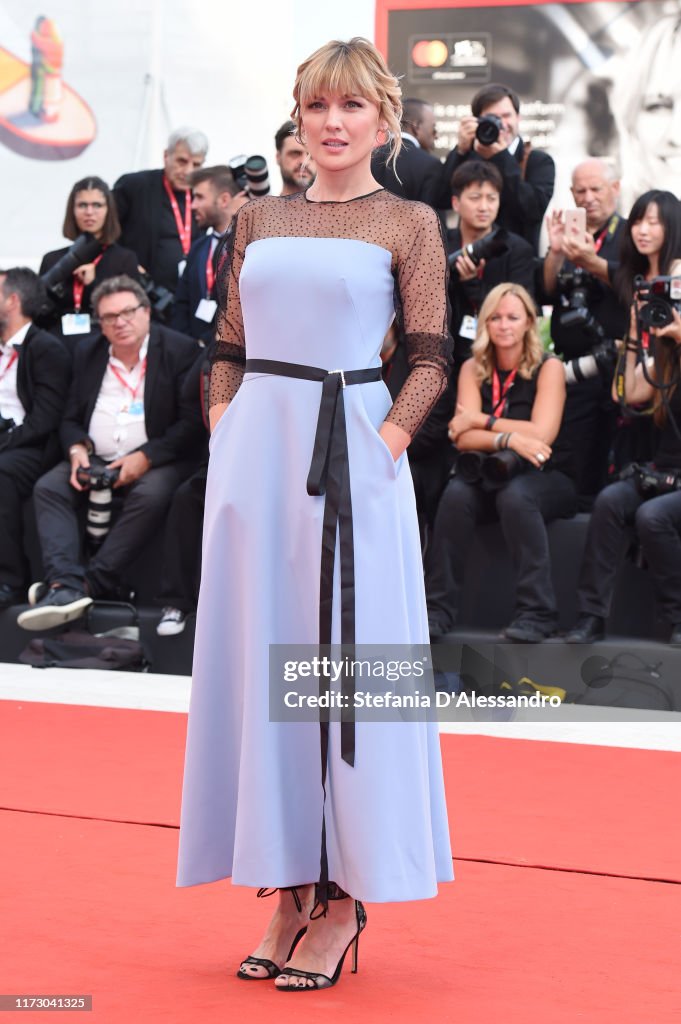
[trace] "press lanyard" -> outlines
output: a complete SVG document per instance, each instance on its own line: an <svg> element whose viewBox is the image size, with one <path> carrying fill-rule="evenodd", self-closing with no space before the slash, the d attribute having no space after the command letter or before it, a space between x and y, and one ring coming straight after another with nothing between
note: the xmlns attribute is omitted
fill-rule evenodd
<svg viewBox="0 0 681 1024"><path fill-rule="evenodd" d="M81 308L83 295L85 286L82 281L75 277L74 276L73 285L73 294L74 308L76 313L79 313ZM95 268L103 257L103 250L92 262Z"/></svg>
<svg viewBox="0 0 681 1024"><path fill-rule="evenodd" d="M141 373L138 382L134 389L130 385L121 375L115 366L109 361L109 366L112 372L118 380L130 393L134 402L144 379L146 372L147 360L145 356L142 364Z"/></svg>
<svg viewBox="0 0 681 1024"><path fill-rule="evenodd" d="M185 190L185 210L184 225L182 222L182 218L178 202L173 190L164 172L163 179L163 183L171 205L175 220L182 250L183 255L186 257L191 246L191 232L192 222L191 199L191 192L189 189Z"/></svg>
<svg viewBox="0 0 681 1024"><path fill-rule="evenodd" d="M12 349L8 363L0 374L0 381L2 381L5 377L14 363L18 358L18 354L16 349Z"/></svg>
<svg viewBox="0 0 681 1024"><path fill-rule="evenodd" d="M209 300L212 294L215 281L215 273L213 263L214 249L211 242L209 246L208 257L206 264L206 270L205 270L207 289L207 297Z"/></svg>
<svg viewBox="0 0 681 1024"><path fill-rule="evenodd" d="M606 237L610 234L614 234L619 218L614 214L610 219L607 224L602 230L598 237L594 242L594 248L596 255L600 252Z"/></svg>
<svg viewBox="0 0 681 1024"><path fill-rule="evenodd" d="M513 384L517 371L517 367L511 371L502 389L497 369L493 371L492 388L492 415L497 416L501 407L503 407L500 411L505 412L506 401L508 393Z"/></svg>

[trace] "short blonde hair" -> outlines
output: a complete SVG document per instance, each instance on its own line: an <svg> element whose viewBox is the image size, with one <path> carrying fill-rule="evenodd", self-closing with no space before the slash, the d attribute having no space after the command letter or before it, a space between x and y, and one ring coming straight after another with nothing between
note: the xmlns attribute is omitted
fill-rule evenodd
<svg viewBox="0 0 681 1024"><path fill-rule="evenodd" d="M347 42L333 40L321 47L299 66L293 91L295 103L291 116L296 126L296 135L301 139L302 119L302 108L309 99L327 92L333 95L359 95L377 104L379 108L379 119L387 124L390 138L389 161L394 162L402 146L400 122L402 115L401 90L397 78L391 73L378 49L367 38L355 37Z"/></svg>
<svg viewBox="0 0 681 1024"><path fill-rule="evenodd" d="M472 347L472 355L475 362L476 375L479 381L489 381L496 366L494 346L491 342L487 325L489 320L505 296L512 295L516 297L522 302L529 320L523 340L523 352L518 367L518 372L524 379L531 379L544 357L543 346L537 330L537 322L536 309L533 301L526 289L520 285L508 282L499 284L492 289L484 300L478 315L478 325L476 339Z"/></svg>

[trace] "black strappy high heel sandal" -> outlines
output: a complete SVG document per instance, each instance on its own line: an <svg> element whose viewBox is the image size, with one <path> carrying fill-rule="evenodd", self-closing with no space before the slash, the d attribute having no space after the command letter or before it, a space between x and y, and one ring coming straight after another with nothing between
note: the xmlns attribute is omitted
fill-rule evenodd
<svg viewBox="0 0 681 1024"><path fill-rule="evenodd" d="M358 946L360 933L365 928L367 921L366 910L360 901L354 900L357 927L357 931L343 952L331 977L320 973L301 970L296 968L284 967L277 976L298 977L306 979L304 985L290 985L275 986L279 991L290 992L303 992L329 988L336 984L340 977L347 952L352 946L352 973L357 973L358 967ZM341 889L334 882L328 884L327 897L329 901L349 898L348 894ZM315 911L319 905L319 901L312 910L311 919L315 916ZM325 916L326 909L323 914L318 916Z"/></svg>
<svg viewBox="0 0 681 1024"><path fill-rule="evenodd" d="M266 981L275 978L280 974L281 970L274 961L264 958L259 958L249 955L241 964L237 972L237 977L243 980L256 981L261 980ZM299 930L294 939L286 960L290 959L300 941L307 931L307 925ZM281 891L291 891L298 912L302 913L302 904L296 887L281 888ZM264 898L272 895L277 892L277 888L270 889L262 888L257 891L257 898ZM247 964L253 967L260 967L266 970L267 974L251 974L245 968Z"/></svg>

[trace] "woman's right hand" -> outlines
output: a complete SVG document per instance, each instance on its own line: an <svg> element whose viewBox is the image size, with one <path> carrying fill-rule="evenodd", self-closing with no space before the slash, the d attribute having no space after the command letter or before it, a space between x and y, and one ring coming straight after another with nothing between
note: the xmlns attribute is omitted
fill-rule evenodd
<svg viewBox="0 0 681 1024"><path fill-rule="evenodd" d="M513 450L520 456L525 459L537 468L542 469L551 457L552 451L551 447L542 441L524 434L515 431L511 433L507 447Z"/></svg>

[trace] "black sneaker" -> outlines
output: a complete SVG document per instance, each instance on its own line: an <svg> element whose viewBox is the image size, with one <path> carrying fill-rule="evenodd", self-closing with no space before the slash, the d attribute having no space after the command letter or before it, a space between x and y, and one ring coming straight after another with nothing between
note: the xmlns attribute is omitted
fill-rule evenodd
<svg viewBox="0 0 681 1024"><path fill-rule="evenodd" d="M40 631L47 630L79 618L93 602L91 598L81 591L62 586L52 586L46 595L31 608L18 616L17 623L21 628L30 631Z"/></svg>

